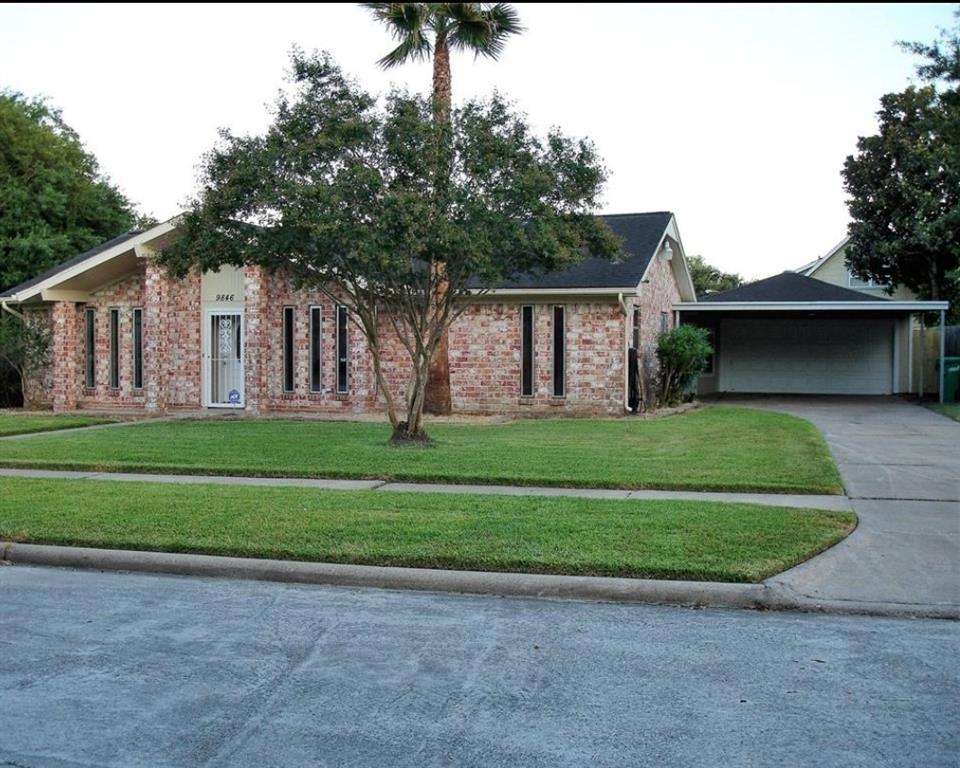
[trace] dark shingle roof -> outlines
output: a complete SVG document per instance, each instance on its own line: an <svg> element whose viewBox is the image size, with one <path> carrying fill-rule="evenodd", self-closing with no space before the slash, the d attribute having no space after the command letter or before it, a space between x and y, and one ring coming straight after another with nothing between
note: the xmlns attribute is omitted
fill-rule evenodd
<svg viewBox="0 0 960 768"><path fill-rule="evenodd" d="M700 297L698 301L705 303L714 302L844 302L875 301L879 298L792 272L783 273L729 290Z"/></svg>
<svg viewBox="0 0 960 768"><path fill-rule="evenodd" d="M90 258L130 239L141 233L140 231L132 231L116 237L91 249L61 263L42 273L19 284L3 292L0 297L5 298L38 284Z"/></svg>
<svg viewBox="0 0 960 768"><path fill-rule="evenodd" d="M521 288L540 289L563 288L630 288L638 285L646 268L656 249L672 216L670 212L641 213L606 215L600 217L623 242L623 258L617 261L589 258L566 270L537 275L530 275L500 284L498 288Z"/></svg>

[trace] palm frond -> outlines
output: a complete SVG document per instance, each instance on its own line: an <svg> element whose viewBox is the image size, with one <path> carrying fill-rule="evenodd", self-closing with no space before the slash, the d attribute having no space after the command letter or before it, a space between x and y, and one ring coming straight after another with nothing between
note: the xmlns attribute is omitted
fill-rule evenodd
<svg viewBox="0 0 960 768"><path fill-rule="evenodd" d="M421 61L430 59L432 51L432 46L429 40L417 31L401 40L400 44L377 62L379 66L385 69L389 69L410 61Z"/></svg>
<svg viewBox="0 0 960 768"><path fill-rule="evenodd" d="M386 69L394 67L409 61L428 59L432 49L431 43L426 34L430 28L433 11L428 3L362 3L361 6L367 9L375 19L386 26L395 40L399 41L398 46L378 61L379 66Z"/></svg>
<svg viewBox="0 0 960 768"><path fill-rule="evenodd" d="M519 15L512 5L503 2L490 5L478 3L449 3L445 9L453 23L449 39L451 47L457 50L472 51L478 56L482 55L496 60L503 52L507 38L525 31L519 20Z"/></svg>

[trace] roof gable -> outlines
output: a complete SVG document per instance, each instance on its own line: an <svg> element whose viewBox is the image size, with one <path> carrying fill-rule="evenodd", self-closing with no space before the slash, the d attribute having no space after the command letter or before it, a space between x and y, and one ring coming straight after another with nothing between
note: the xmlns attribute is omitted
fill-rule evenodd
<svg viewBox="0 0 960 768"><path fill-rule="evenodd" d="M726 291L707 295L699 299L699 303L726 302L875 302L882 299L853 290L834 285L814 278L788 271Z"/></svg>

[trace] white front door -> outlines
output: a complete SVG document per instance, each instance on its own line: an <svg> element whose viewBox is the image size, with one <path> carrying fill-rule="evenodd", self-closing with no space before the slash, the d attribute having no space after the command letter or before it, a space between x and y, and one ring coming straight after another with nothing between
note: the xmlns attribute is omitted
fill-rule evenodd
<svg viewBox="0 0 960 768"><path fill-rule="evenodd" d="M204 387L205 391L204 400L208 407L240 408L244 406L244 381L243 324L244 316L242 310L217 310L206 312L205 321Z"/></svg>

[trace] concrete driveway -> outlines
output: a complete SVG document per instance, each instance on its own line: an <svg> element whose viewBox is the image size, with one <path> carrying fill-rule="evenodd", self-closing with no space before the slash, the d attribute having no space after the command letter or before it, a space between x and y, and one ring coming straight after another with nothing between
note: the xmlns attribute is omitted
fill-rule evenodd
<svg viewBox="0 0 960 768"><path fill-rule="evenodd" d="M960 424L922 407L896 398L781 397L731 400L732 404L771 409L796 415L812 422L823 432L841 473L844 486L859 517L859 528L844 542L820 556L769 581L815 599L960 608Z"/></svg>

